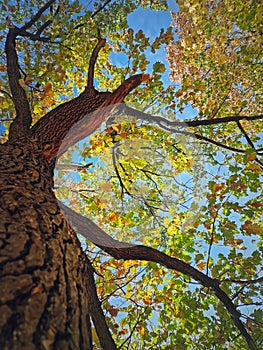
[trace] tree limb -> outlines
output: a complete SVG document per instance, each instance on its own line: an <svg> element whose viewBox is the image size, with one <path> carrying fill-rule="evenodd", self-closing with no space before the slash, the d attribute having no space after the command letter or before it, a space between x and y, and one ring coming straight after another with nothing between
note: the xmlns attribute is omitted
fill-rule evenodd
<svg viewBox="0 0 263 350"><path fill-rule="evenodd" d="M55 0L50 0L40 9L32 19L20 28L13 25L10 25L6 40L5 46L5 50L7 62L7 70L10 88L12 97L15 107L16 112L16 116L13 122L10 126L9 135L10 140L25 136L27 136L27 133L31 125L32 121L31 111L27 97L21 81L21 76L18 62L18 58L16 50L16 38L20 35L25 36L34 37L34 35L27 32L26 30L30 28L41 16L43 12L55 2ZM45 40L48 38L40 38L40 34L50 23L50 21L46 21L40 28L35 36L37 39Z"/></svg>
<svg viewBox="0 0 263 350"><path fill-rule="evenodd" d="M7 62L7 70L9 82L10 89L16 112L16 116L13 122L10 127L9 134L9 139L13 140L17 138L25 136L31 125L32 119L29 103L24 89L21 84L21 76L19 68L17 52L16 51L16 38L19 32L19 28L12 26L9 30L6 40L5 46L5 50Z"/></svg>
<svg viewBox="0 0 263 350"><path fill-rule="evenodd" d="M110 0L106 0L104 4L99 7L95 12L91 14L91 17L92 19L106 7L108 3L109 4L112 1ZM81 23L77 25L74 27L75 30L84 26L84 23Z"/></svg>
<svg viewBox="0 0 263 350"><path fill-rule="evenodd" d="M90 220L75 212L60 202L59 203L66 219L76 231L108 253L116 259L133 260L141 260L154 262L166 267L184 274L190 277L200 283L204 286L212 289L217 297L224 305L228 311L233 322L242 335L245 339L248 345L250 350L258 350L253 340L240 319L241 315L232 301L224 291L220 288L220 284L217 279L213 279L186 263L174 257L171 257L153 248L141 245L135 245L119 241L114 239L107 234L94 223Z"/></svg>
<svg viewBox="0 0 263 350"><path fill-rule="evenodd" d="M116 90L111 93L109 93L102 104L97 107L95 111L86 111L86 113L74 127L68 133L64 139L63 137L63 142L60 148L59 154L64 153L68 148L89 135L93 133L105 120L116 110L118 106L128 94L135 88L143 82L150 77L146 74L140 74L132 76L123 82ZM87 94L85 89L83 95ZM88 94L89 97L89 91Z"/></svg>
<svg viewBox="0 0 263 350"><path fill-rule="evenodd" d="M50 0L43 6L39 9L39 10L33 17L29 22L25 23L25 25L20 28L20 31L23 31L28 29L34 25L41 16L43 12L44 12L57 0Z"/></svg>
<svg viewBox="0 0 263 350"><path fill-rule="evenodd" d="M209 119L204 120L182 121L171 121L159 116L155 116L132 108L125 105L124 108L122 105L122 111L128 115L133 116L139 119L155 123L162 128L162 126L179 127L187 128L188 127L195 127L207 125L213 125L232 122L236 122L240 120L246 120L250 121L255 120L259 120L263 119L263 115L249 116L231 116L219 118Z"/></svg>
<svg viewBox="0 0 263 350"><path fill-rule="evenodd" d="M112 0L106 0L104 4L99 7L93 14L92 12L91 18L93 18L107 6L111 1Z"/></svg>
<svg viewBox="0 0 263 350"><path fill-rule="evenodd" d="M92 93L94 89L94 70L95 66L98 56L99 52L101 49L101 48L105 46L106 42L106 40L99 37L101 36L99 34L98 42L95 47L91 55L91 57L89 63L88 76L88 80L86 89Z"/></svg>
<svg viewBox="0 0 263 350"><path fill-rule="evenodd" d="M102 349L107 350L117 350L116 345L113 340L105 319L105 317L102 310L100 301L98 297L94 277L94 270L90 262L87 263L88 283L87 290L88 298L88 302L90 314L98 336Z"/></svg>
<svg viewBox="0 0 263 350"><path fill-rule="evenodd" d="M161 129L171 133L181 133L210 143L222 148L229 150L233 152L241 153L245 153L245 150L239 149L226 145L225 145L220 142L213 140L201 135L196 132L193 133L176 129L176 127L186 128L189 127L195 127L207 125L214 125L223 123L236 122L240 120L259 120L263 119L263 115L251 116L232 116L221 118L217 118L206 120L182 121L171 121L159 116L154 116L134 109L125 105L125 107L121 106L121 112L134 117L138 119L147 121L153 123L157 124Z"/></svg>

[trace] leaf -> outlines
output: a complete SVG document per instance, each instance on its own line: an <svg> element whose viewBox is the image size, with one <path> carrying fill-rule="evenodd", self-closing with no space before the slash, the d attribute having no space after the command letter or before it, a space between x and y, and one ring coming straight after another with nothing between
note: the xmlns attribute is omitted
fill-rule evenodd
<svg viewBox="0 0 263 350"><path fill-rule="evenodd" d="M156 73L161 73L165 72L165 65L162 63L158 61L154 63L153 68L153 72Z"/></svg>
<svg viewBox="0 0 263 350"><path fill-rule="evenodd" d="M112 190L112 186L110 182L106 182L100 185L100 189L105 192L110 192Z"/></svg>
<svg viewBox="0 0 263 350"><path fill-rule="evenodd" d="M206 262L199 262L197 265L198 270L202 271L203 270L204 270L206 266Z"/></svg>
<svg viewBox="0 0 263 350"><path fill-rule="evenodd" d="M252 223L251 221L247 221L242 225L242 229L243 229L250 235L254 235L252 234L258 235L262 235L263 233L263 228L256 223Z"/></svg>
<svg viewBox="0 0 263 350"><path fill-rule="evenodd" d="M249 154L246 156L246 158L245 162L247 163L256 159L257 155L257 154L258 153L254 152Z"/></svg>
<svg viewBox="0 0 263 350"><path fill-rule="evenodd" d="M257 164L248 164L250 165L246 166L246 170L256 173L262 173L262 168Z"/></svg>
<svg viewBox="0 0 263 350"><path fill-rule="evenodd" d="M219 191L225 187L226 186L222 183L220 184L214 184L212 190L213 194L217 193Z"/></svg>

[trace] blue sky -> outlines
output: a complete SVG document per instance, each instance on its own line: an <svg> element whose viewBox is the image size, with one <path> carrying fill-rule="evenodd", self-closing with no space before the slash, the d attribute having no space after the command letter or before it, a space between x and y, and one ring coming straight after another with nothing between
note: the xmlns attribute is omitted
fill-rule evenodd
<svg viewBox="0 0 263 350"><path fill-rule="evenodd" d="M166 30L171 24L172 17L171 19L170 11L176 12L178 7L177 6L175 0L169 0L168 3L169 8L168 11L158 11L138 8L132 13L128 17L128 25L136 32L142 30L144 34L152 40L159 35L162 28ZM167 71L163 75L163 80L166 85L171 83L168 76L169 72L169 66L166 60L166 52L165 47L163 44L160 49L153 54L150 49L146 49L146 56L150 63L147 68L147 71L150 75L152 72L152 66L157 60L165 64ZM123 54L119 54L112 54L110 57L113 63L120 65L127 65L127 57Z"/></svg>
<svg viewBox="0 0 263 350"><path fill-rule="evenodd" d="M175 0L168 0L168 11L163 11L145 10L140 8L136 9L133 13L128 16L128 22L131 27L135 30L142 29L146 36L153 37L157 36L159 33L161 28L166 28L170 26L171 20L170 11L176 12L178 8L176 4Z"/></svg>

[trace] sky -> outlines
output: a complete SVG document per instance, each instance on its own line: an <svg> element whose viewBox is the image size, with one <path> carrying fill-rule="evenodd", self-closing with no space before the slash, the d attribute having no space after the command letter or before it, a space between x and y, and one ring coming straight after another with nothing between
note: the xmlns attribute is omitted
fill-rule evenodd
<svg viewBox="0 0 263 350"><path fill-rule="evenodd" d="M171 24L172 17L171 19L170 11L177 12L177 6L174 0L168 0L168 11L158 11L138 8L132 13L128 17L128 26L136 32L141 29L146 36L152 40L159 35L162 28L166 30ZM166 60L166 50L163 44L160 49L155 52L157 53L152 53L150 49L146 50L146 56L150 63L147 68L147 73L152 74L152 66L155 62L159 61L165 64L167 71L164 73L162 78L165 85L171 84L169 77L169 66ZM110 57L113 63L121 65L127 65L127 57L122 54L112 54Z"/></svg>
<svg viewBox="0 0 263 350"><path fill-rule="evenodd" d="M169 27L171 23L171 18L170 11L176 12L178 8L176 4L175 0L168 0L168 11L163 11L145 10L140 8L136 9L133 13L128 16L128 22L130 26L136 30L142 29L146 36L154 37L158 35L162 27L165 28Z"/></svg>

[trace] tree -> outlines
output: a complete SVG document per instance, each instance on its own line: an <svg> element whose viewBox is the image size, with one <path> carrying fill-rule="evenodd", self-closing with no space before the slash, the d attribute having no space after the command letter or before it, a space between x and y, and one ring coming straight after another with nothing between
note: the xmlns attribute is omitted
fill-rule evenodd
<svg viewBox="0 0 263 350"><path fill-rule="evenodd" d="M227 66L217 66L200 91L201 68L195 70L191 90L187 82L193 75L191 56L181 61L182 82L179 89L172 85L164 86L161 78L166 68L162 62L154 62L152 76L145 73L149 63L146 58L147 50L155 52L164 44L172 43L172 29L163 30L152 42L140 29L136 34L127 24L127 16L137 5L152 7L151 2L107 2L95 5L92 13L76 2L50 0L16 4L3 3L1 17L8 13L5 41L5 55L1 64L2 110L6 127L11 126L1 145L1 210L0 343L2 349L60 349L175 348L208 348L259 349L261 343L262 291L260 271L262 264L262 195L260 188L262 165L261 116L258 109L260 85L256 79L259 70L250 68L254 79L242 72L240 81L234 80L242 94L226 104L223 92L228 83ZM63 170L74 169L70 147L91 134L88 144L79 149L84 160L102 159L96 165L76 166L81 175L74 187L77 197L62 201L67 196ZM256 30L258 15L254 11L253 32L247 27L252 15L239 18L243 26L237 36L244 47L236 60L242 66L251 61L259 40ZM176 108L181 109L188 102L201 109L195 119L182 122L170 114ZM112 51L127 53L128 67L119 67L110 63L109 56ZM173 42L168 49L177 49L175 58L184 56L183 46ZM75 232L88 238L88 248L84 251ZM210 65L215 56L204 56L200 48L200 62ZM178 33L193 23L189 20L178 24ZM231 53L225 52L221 61L233 63ZM139 245L134 243L134 232L143 234ZM204 192L193 191L194 186L198 187L201 176ZM241 306L253 304L253 309L240 313ZM185 20L185 6L179 2L181 18ZM193 140L193 145L173 135L181 135ZM154 8L165 9L165 4L161 1L154 4ZM214 103L220 101L220 112L214 113ZM189 3L186 8L196 11L199 5ZM242 37L247 31L251 31L248 44ZM217 11L215 15L223 21L226 15ZM210 165L208 171L199 165L203 161ZM130 303L117 306L118 298ZM205 100L213 86L212 100ZM95 132L105 122L103 131ZM207 12L215 5L211 1ZM54 181L54 169L59 172ZM246 251L246 244L254 246ZM186 32L182 31L181 44ZM155 115L165 111L165 116ZM192 182L187 186L188 176Z"/></svg>

